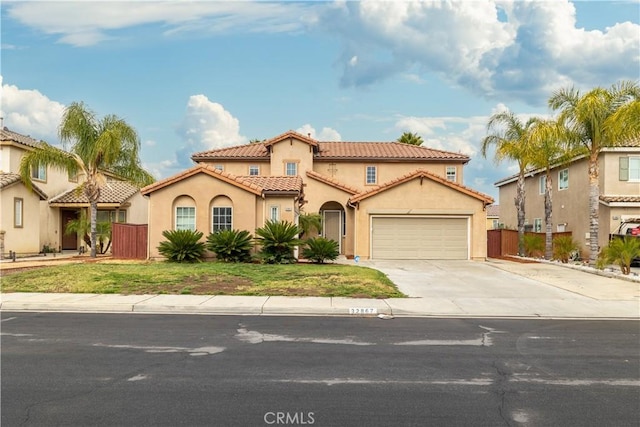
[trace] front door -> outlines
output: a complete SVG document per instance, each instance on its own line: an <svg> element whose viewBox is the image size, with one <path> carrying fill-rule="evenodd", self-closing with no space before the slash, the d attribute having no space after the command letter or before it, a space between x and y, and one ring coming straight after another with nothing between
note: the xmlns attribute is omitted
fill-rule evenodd
<svg viewBox="0 0 640 427"><path fill-rule="evenodd" d="M66 232L66 227L69 222L73 220L76 220L78 215L77 211L69 210L61 210L62 228L62 250L78 250L78 241L76 233L68 234Z"/></svg>
<svg viewBox="0 0 640 427"><path fill-rule="evenodd" d="M335 210L324 210L323 213L323 223L322 225L324 237L331 240L338 242L339 246L339 253L342 253L341 242L342 244L342 215L341 211Z"/></svg>

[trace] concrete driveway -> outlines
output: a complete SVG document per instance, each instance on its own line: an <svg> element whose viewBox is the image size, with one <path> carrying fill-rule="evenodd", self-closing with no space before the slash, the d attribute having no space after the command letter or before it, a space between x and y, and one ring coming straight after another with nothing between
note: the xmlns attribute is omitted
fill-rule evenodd
<svg viewBox="0 0 640 427"><path fill-rule="evenodd" d="M640 318L640 283L602 276L548 263L520 263L503 260L491 260L486 262L470 261L401 261L365 260L356 264L383 271L401 290L411 298L402 300L388 300L395 313L401 313L403 309L414 310L420 307L433 314L447 314L462 313L499 316L618 317Z"/></svg>

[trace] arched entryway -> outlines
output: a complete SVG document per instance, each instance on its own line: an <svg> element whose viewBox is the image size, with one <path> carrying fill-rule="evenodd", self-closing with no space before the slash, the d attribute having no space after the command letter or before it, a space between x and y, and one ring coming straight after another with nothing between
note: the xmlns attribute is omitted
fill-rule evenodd
<svg viewBox="0 0 640 427"><path fill-rule="evenodd" d="M319 212L322 217L322 236L328 239L338 241L340 254L344 253L343 247L344 245L343 239L345 234L345 212L344 208L340 203L333 201L327 202L322 205Z"/></svg>

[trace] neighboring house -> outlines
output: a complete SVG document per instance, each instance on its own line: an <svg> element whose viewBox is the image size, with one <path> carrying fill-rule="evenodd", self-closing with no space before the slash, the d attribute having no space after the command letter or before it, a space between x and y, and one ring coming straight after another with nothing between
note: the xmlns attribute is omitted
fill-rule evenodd
<svg viewBox="0 0 640 427"><path fill-rule="evenodd" d="M491 205L487 207L487 230L499 229L500 227L500 205Z"/></svg>
<svg viewBox="0 0 640 427"><path fill-rule="evenodd" d="M492 198L463 185L463 167L470 159L464 155L394 142L322 142L292 131L262 142L197 153L191 157L197 164L188 170L143 188L141 193L149 198L149 258L161 258L156 246L163 240L162 231L174 229L189 229L202 231L205 235L223 229L247 230L252 233L268 220L284 220L297 223L300 213L319 213L323 219L323 236L339 242L340 253L348 257L387 259L486 259L486 206L493 202Z"/></svg>
<svg viewBox="0 0 640 427"><path fill-rule="evenodd" d="M599 243L601 248L608 244L609 234L615 232L623 219L640 217L640 140L629 143L622 147L604 148L599 157L599 182L600 196L599 219ZM553 180L552 206L553 232L571 231L575 240L581 244L583 257L589 256L589 191L588 162L585 157L580 157L565 165L553 167L551 175ZM525 201L526 229L531 231L544 232L544 197L545 175L543 170L533 170L526 174L525 187L526 197ZM516 207L513 201L515 197L517 176L512 176L499 181L495 185L499 187L500 209L500 223L504 223L506 228L516 229L517 223Z"/></svg>
<svg viewBox="0 0 640 427"><path fill-rule="evenodd" d="M81 236L65 234L65 225L69 221L77 218L81 209L88 209L89 203L78 188L83 183L83 176L70 177L67 173L54 168L41 167L32 171L32 181L34 185L34 191L29 191L22 182L18 174L22 157L28 152L37 148L41 142L30 137L11 131L5 127L0 130L0 152L1 200L0 235L4 236L4 247L0 249L3 256L12 250L20 255L39 253L46 246L53 250L78 250L84 243ZM122 222L145 223L148 215L147 210L148 201L140 195L139 190L129 184L112 179L102 193L98 205L98 220L109 220L113 222Z"/></svg>

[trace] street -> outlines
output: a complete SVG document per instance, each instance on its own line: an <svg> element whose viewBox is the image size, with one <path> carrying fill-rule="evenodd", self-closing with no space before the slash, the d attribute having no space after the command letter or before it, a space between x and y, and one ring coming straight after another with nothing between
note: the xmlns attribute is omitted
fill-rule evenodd
<svg viewBox="0 0 640 427"><path fill-rule="evenodd" d="M388 320L376 318L89 314L2 312L1 421L3 426L250 426L287 425L348 426L604 426L636 426L640 424L640 323L636 321L540 320L399 318Z"/></svg>

